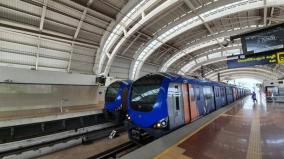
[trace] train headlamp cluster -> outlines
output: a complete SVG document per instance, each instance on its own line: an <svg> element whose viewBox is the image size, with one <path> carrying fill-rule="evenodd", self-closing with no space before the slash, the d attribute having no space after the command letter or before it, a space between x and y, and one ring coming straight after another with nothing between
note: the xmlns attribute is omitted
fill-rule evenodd
<svg viewBox="0 0 284 159"><path fill-rule="evenodd" d="M167 127L168 120L169 119L165 118L161 120L155 124L154 123L154 128L163 128Z"/></svg>
<svg viewBox="0 0 284 159"><path fill-rule="evenodd" d="M127 120L131 120L131 118L127 113L126 116Z"/></svg>

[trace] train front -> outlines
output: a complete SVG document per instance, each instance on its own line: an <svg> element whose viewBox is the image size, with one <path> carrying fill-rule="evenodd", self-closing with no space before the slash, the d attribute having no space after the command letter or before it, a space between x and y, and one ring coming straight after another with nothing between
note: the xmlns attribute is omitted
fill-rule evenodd
<svg viewBox="0 0 284 159"><path fill-rule="evenodd" d="M133 83L128 101L127 121L126 122L130 139L136 141L141 142L141 140L144 140L144 137L160 137L164 133L167 128L168 124L167 101L167 88L168 83L167 79L163 75L155 74L151 74L143 77L137 80Z"/></svg>
<svg viewBox="0 0 284 159"><path fill-rule="evenodd" d="M116 81L109 85L107 88L105 96L105 100L104 113L107 119L112 120L119 123L120 122L121 122L124 120L127 108L127 103L128 89L130 82L124 81Z"/></svg>

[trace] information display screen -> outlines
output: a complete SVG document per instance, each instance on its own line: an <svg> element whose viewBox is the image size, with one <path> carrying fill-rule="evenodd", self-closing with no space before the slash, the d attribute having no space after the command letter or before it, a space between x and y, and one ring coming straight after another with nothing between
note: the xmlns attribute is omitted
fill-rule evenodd
<svg viewBox="0 0 284 159"><path fill-rule="evenodd" d="M284 28L283 24L281 25L273 26L273 27L260 30L246 34L241 37L243 49L244 54L251 54L260 53L278 50L282 50L284 47Z"/></svg>

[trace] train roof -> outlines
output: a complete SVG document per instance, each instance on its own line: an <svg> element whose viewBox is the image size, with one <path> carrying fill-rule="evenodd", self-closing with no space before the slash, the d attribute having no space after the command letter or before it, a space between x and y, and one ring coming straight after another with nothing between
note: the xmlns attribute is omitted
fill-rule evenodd
<svg viewBox="0 0 284 159"><path fill-rule="evenodd" d="M228 84L221 82L211 81L209 80L199 79L189 76L185 76L174 73L162 72L158 72L160 73L153 73L145 75L144 77L147 76L160 75L173 81L187 82L191 82L192 83L204 85L206 84L218 86L225 86L236 87L241 88L235 85Z"/></svg>

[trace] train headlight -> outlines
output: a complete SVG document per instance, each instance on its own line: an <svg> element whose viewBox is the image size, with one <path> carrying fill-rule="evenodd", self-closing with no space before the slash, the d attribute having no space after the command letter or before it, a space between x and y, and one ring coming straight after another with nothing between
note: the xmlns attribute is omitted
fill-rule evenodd
<svg viewBox="0 0 284 159"><path fill-rule="evenodd" d="M131 117L127 114L126 113L126 118L129 120L131 120Z"/></svg>
<svg viewBox="0 0 284 159"><path fill-rule="evenodd" d="M166 121L162 121L161 124L162 126L166 126L167 124L167 122Z"/></svg>
<svg viewBox="0 0 284 159"><path fill-rule="evenodd" d="M157 123L157 127L160 128L161 126L161 124L159 123Z"/></svg>
<svg viewBox="0 0 284 159"><path fill-rule="evenodd" d="M154 128L163 128L167 127L168 122L168 118L165 118L161 120L154 125Z"/></svg>

